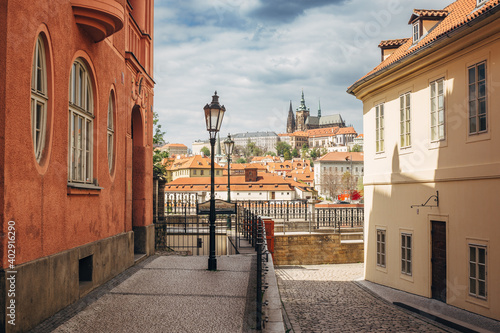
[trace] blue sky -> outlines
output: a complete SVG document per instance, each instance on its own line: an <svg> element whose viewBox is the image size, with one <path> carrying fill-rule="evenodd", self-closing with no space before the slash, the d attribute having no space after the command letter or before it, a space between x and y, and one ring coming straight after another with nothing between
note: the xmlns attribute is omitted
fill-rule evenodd
<svg viewBox="0 0 500 333"><path fill-rule="evenodd" d="M317 115L318 103L321 102L322 115L341 114L347 124L352 124L358 133L362 133L362 103L346 92L347 87L380 63L380 50L377 46L381 40L410 37L411 29L408 22L413 9L444 9L452 0L244 0L155 0L154 64L155 93L154 108L159 114L166 141L172 143L183 143L190 148L193 141L208 138L202 110L216 90L227 110L221 129L221 134L261 131L285 132L290 99L294 110L299 106L302 89L312 115Z"/></svg>

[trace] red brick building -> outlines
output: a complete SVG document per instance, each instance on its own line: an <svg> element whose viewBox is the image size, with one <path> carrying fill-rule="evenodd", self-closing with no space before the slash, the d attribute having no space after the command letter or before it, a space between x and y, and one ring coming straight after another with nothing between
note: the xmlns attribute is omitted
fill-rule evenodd
<svg viewBox="0 0 500 333"><path fill-rule="evenodd" d="M153 0L42 0L36 1L0 0L0 102L0 255L1 261L0 284L0 331L26 331L130 266L134 263L134 254L149 254L154 251L154 228L152 224L152 194L153 42ZM14 312L6 307L15 302ZM13 275L15 292L11 294Z"/></svg>

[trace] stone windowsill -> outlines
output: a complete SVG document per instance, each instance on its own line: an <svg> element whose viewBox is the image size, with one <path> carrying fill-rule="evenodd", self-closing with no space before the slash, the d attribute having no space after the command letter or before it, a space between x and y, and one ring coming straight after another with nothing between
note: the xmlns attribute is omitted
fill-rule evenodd
<svg viewBox="0 0 500 333"><path fill-rule="evenodd" d="M99 195L101 190L104 188L90 184L68 183L67 188L67 194L70 195Z"/></svg>

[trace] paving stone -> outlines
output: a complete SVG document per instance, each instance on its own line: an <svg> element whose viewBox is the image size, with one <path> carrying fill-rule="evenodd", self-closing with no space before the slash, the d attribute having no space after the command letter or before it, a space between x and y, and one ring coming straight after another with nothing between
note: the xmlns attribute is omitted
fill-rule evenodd
<svg viewBox="0 0 500 333"><path fill-rule="evenodd" d="M435 324L401 309L369 293L353 282L363 277L363 264L340 264L336 265L278 266L276 272L280 293L289 322L290 328L294 333L302 332L453 332L455 331Z"/></svg>

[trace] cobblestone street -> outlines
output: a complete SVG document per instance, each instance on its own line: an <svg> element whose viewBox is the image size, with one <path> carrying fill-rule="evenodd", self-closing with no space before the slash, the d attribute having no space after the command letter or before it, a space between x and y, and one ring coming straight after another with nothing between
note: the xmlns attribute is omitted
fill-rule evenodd
<svg viewBox="0 0 500 333"><path fill-rule="evenodd" d="M280 293L289 322L287 328L292 332L435 332L456 332L449 328L425 321L421 317L401 309L371 294L353 281L361 278L363 274L363 264L346 264L338 265L278 266L276 271Z"/></svg>

